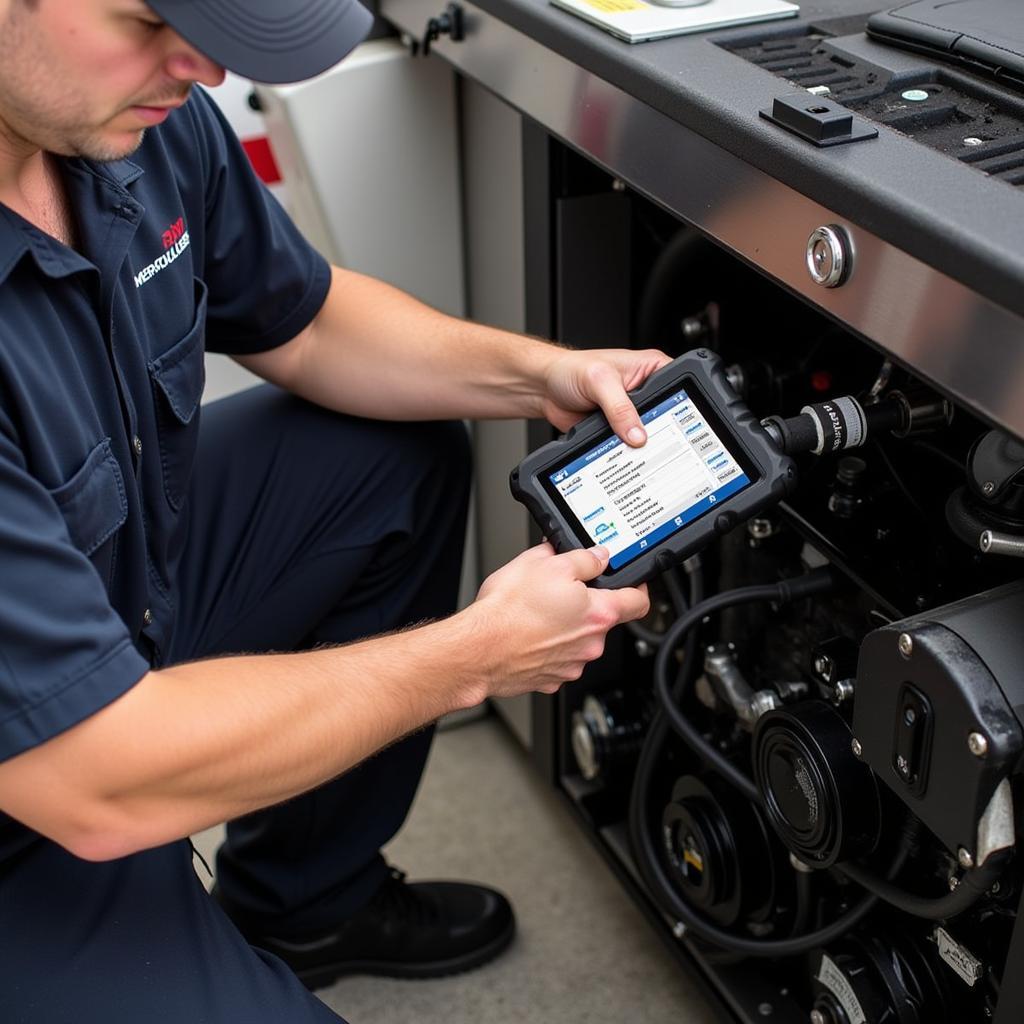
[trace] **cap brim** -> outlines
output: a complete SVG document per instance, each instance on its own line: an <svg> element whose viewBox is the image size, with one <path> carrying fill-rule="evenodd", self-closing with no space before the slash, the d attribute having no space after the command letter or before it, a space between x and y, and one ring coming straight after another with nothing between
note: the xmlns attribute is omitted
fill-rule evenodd
<svg viewBox="0 0 1024 1024"><path fill-rule="evenodd" d="M219 65L246 78L265 83L278 84L300 81L311 78L336 64L367 36L373 23L373 14L357 0L184 0L147 0L148 5L190 44Z"/></svg>

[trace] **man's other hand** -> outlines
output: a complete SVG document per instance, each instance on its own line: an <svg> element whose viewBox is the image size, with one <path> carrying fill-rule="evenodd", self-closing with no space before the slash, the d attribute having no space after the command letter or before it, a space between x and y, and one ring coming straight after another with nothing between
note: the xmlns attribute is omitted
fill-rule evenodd
<svg viewBox="0 0 1024 1024"><path fill-rule="evenodd" d="M636 409L626 393L642 385L651 374L672 360L664 353L654 349L643 350L610 349L569 351L551 363L546 379L546 391L543 402L543 415L558 429L564 431L582 419L586 413L598 408L604 412L616 434L635 448L645 443L646 434Z"/></svg>
<svg viewBox="0 0 1024 1024"><path fill-rule="evenodd" d="M579 679L585 665L603 654L606 634L614 626L646 615L650 607L646 587L603 590L586 587L586 583L600 575L608 565L608 551L600 547L556 554L548 542L530 548L485 580L469 613L478 617L480 654L491 680L487 696L503 697L531 691L555 693L564 682Z"/></svg>

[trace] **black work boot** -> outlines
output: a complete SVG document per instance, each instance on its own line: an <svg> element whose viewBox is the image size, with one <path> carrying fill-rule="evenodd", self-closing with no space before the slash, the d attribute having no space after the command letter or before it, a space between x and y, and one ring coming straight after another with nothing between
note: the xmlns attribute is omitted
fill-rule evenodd
<svg viewBox="0 0 1024 1024"><path fill-rule="evenodd" d="M406 978L428 978L462 973L488 962L506 948L515 934L515 918L509 901L496 890L469 883L443 881L406 883L404 873L393 868L367 905L329 932L297 938L285 938L257 933L224 904L216 887L213 894L252 945L275 954L291 966L300 980L310 989L321 987L343 975L363 973Z"/></svg>

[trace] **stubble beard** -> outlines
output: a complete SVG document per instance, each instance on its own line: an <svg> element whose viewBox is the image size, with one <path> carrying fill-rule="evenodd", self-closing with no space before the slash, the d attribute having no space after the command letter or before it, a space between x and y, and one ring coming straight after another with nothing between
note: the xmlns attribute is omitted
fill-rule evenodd
<svg viewBox="0 0 1024 1024"><path fill-rule="evenodd" d="M125 158L137 150L141 144L146 130L142 127L121 141L115 142L105 137L102 131L83 129L80 121L75 124L64 124L65 118L47 118L43 112L33 115L23 108L7 109L0 116L0 130L12 141L17 140L24 149L38 149L65 157L80 157L99 162L110 162Z"/></svg>
<svg viewBox="0 0 1024 1024"><path fill-rule="evenodd" d="M115 161L129 156L140 147L146 128L117 133L128 138L116 143L107 137L101 127L84 127L97 122L82 94L53 76L47 69L53 64L32 37L30 24L26 20L33 15L16 4L0 26L0 134L7 150L26 152L39 149L61 156L80 157L100 162Z"/></svg>

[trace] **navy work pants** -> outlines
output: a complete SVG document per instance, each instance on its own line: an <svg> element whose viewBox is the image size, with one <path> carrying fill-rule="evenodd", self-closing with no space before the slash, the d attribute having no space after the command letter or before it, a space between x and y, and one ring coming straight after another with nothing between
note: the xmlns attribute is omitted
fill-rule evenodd
<svg viewBox="0 0 1024 1024"><path fill-rule="evenodd" d="M469 444L461 423L381 423L332 414L266 386L206 406L188 514L191 528L175 597L180 617L167 663L237 652L296 650L371 635L453 611L458 587L468 489ZM85 863L45 840L5 867L0 884L0 1019L6 1024L180 1024L265 1024L338 1021L275 958L252 950L205 892L193 869L189 844L185 840L108 863ZM431 739L426 729L389 748L334 782L277 807L232 823L217 859L218 885L231 904L276 935L300 937L330 926L366 903L388 870L377 850L399 829L415 793Z"/></svg>

